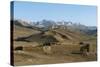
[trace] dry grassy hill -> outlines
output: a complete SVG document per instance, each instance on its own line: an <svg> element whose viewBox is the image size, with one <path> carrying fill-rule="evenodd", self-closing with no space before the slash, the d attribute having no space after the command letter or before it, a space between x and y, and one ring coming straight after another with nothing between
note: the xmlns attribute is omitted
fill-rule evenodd
<svg viewBox="0 0 100 67"><path fill-rule="evenodd" d="M91 43L91 52L96 52L96 41L95 37L93 40L91 37L87 37L87 36L78 32L73 32L69 30L59 29L55 29L44 32L42 32L33 28L33 29L28 28L19 26L18 25L14 25L14 32L13 30L14 34L13 34L14 36L14 49L19 46L23 46L25 48L22 50L18 50L20 51L14 50L14 65L22 65L35 64L33 65L38 64L50 64L59 63L74 62L92 61L96 61L97 59L96 55L93 54L86 57L81 56L79 53L79 41L86 41L90 43ZM56 42L56 40L61 44L59 45L53 45L53 43L51 47L52 49L52 54L48 55L46 55L43 51L42 46L38 46L42 43L38 43L41 42L48 40L46 39ZM18 37L22 37L24 39L29 41L30 42L24 41L15 41L15 39L20 38Z"/></svg>

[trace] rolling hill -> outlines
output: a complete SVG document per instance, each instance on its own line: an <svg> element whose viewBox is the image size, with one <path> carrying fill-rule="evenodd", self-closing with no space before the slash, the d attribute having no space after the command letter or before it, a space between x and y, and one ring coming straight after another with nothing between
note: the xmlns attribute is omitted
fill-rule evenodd
<svg viewBox="0 0 100 67"><path fill-rule="evenodd" d="M92 61L98 60L97 59L96 55L93 54L93 55L90 54L89 56L85 57L81 56L79 53L80 48L79 46L79 42L81 41L85 41L91 44L90 51L96 53L96 47L97 49L96 45L97 45L96 39L96 35L95 38L93 35L92 37L79 31L78 29L74 30L71 27L70 29L66 28L59 27L57 28L52 28L48 29L44 27L44 28L39 27L37 26L31 25L26 22L22 23L24 22L14 22L13 29L14 27L13 34L13 47L14 59L13 57L14 61L14 65L23 65L27 64L25 65L32 64L45 64L58 63L75 62ZM44 42L59 43L60 43L59 45L51 44L52 54L48 55L43 52L43 46L41 46ZM18 47L23 47L23 49L21 50L14 50Z"/></svg>
<svg viewBox="0 0 100 67"><path fill-rule="evenodd" d="M57 27L57 22L50 21L44 20L40 22L38 22L36 26L33 25L28 22L20 20L15 20L13 21L14 23L14 40L17 36L17 39L15 40L20 41L18 40L26 41L30 41L31 42L37 39L37 40L41 39L44 35L46 36L51 36L57 40L60 41L68 40L73 41L80 41L85 39L83 38L85 38L89 35L96 35L97 31L96 27L88 27L84 25L78 24L74 24L72 23L66 27L65 26L61 25L60 27L60 25L56 28L52 28L53 25L56 25ZM45 26L43 27L37 27L40 25ZM48 33L48 35L46 35L44 34ZM66 22L67 24L69 23L67 22ZM61 27L63 26L63 28ZM52 34L49 34L50 33Z"/></svg>

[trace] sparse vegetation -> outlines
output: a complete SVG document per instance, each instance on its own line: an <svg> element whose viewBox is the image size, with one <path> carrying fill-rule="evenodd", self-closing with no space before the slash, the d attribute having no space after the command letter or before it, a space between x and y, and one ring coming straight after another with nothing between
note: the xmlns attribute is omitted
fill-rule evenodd
<svg viewBox="0 0 100 67"><path fill-rule="evenodd" d="M92 61L96 61L97 59L97 38L96 36L92 36L91 34L91 36L84 34L81 33L76 31L75 33L75 31L71 31L68 29L59 29L61 28L51 29L43 32L42 30L41 32L39 28L35 28L35 30L33 26L33 28L29 28L17 25L14 25L14 31L12 32L14 32L13 36L14 34L13 40L14 44L13 42L14 47L12 48L14 48L13 53L14 51L14 65L20 65L37 64L52 64L56 63L77 62ZM87 55L89 56L82 56L80 53L80 49L79 42L81 41L88 42L90 45L90 54ZM51 53L49 54L45 54L43 50L43 43L49 41L51 45L50 47ZM18 39L19 38L19 41L14 39ZM22 39L20 39L21 36ZM28 41L30 42L27 42Z"/></svg>

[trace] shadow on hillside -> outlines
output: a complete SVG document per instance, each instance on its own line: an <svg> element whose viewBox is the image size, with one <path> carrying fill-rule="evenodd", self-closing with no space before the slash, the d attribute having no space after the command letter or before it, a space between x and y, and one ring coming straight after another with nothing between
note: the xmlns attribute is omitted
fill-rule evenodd
<svg viewBox="0 0 100 67"><path fill-rule="evenodd" d="M58 41L54 36L50 35L44 35L44 33L37 33L39 34L34 34L24 37L19 37L15 39L15 41L19 41L32 42L36 42L40 43L51 42L51 43L54 42L58 42Z"/></svg>
<svg viewBox="0 0 100 67"><path fill-rule="evenodd" d="M39 34L34 34L27 36L22 37L18 37L15 39L13 40L18 41L20 41L31 42L35 40L33 39L37 40L37 38L40 38L42 34L43 33L37 33Z"/></svg>

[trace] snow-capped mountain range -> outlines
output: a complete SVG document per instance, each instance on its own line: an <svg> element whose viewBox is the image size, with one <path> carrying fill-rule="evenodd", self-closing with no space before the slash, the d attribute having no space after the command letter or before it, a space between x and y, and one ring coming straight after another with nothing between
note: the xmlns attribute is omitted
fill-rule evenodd
<svg viewBox="0 0 100 67"><path fill-rule="evenodd" d="M64 26L64 30L66 28L73 31L77 31L76 30L87 33L88 34L92 34L97 33L97 27L95 26L86 26L78 23L74 23L70 21L66 22L68 21L57 21L57 22L50 20L45 20L34 22L30 22L22 20L14 20L14 24L17 25L25 27L34 28L35 27L48 29L51 28L58 28L62 26L63 28Z"/></svg>

